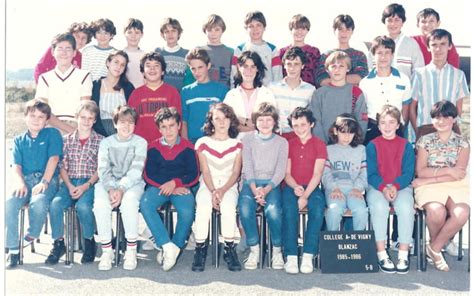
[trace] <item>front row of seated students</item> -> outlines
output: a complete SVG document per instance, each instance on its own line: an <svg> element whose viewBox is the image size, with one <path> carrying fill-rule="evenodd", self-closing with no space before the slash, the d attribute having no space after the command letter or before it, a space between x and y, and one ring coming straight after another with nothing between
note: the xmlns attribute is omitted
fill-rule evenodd
<svg viewBox="0 0 474 296"><path fill-rule="evenodd" d="M169 271L175 264L189 234L195 212L197 245L191 270L204 271L210 215L213 208L220 211L224 244L224 258L230 271L242 270L236 253L233 233L236 226L235 210L238 206L250 253L244 265L245 269L256 269L259 258L258 232L254 217L258 206L262 207L268 219L273 246L272 267L291 273L309 273L313 271L312 258L319 253L319 236L327 203L326 219L329 230L336 230L346 207L353 212L355 229L364 229L367 223L367 211L362 195L364 190L374 231L380 270L390 273L407 273L409 268L408 249L413 229L414 211L413 186L417 191L416 206L426 209L431 241L427 248L427 255L438 270L450 270L439 250L464 224L469 216L468 187L466 176L469 153L469 143L451 130L458 112L448 100L435 103L431 115L437 132L423 137L418 141L417 177L413 182L415 154L410 144L395 133L400 124L400 110L390 105L384 106L376 118L382 135L371 141L365 151L359 144L362 139L356 119L348 113L339 115L329 131L334 144L327 146L310 132L316 122L309 108L298 107L287 118L296 135L290 142L274 133L278 126L278 114L275 106L263 102L252 115L252 124L256 126L256 131L245 136L241 141L237 139L239 121L231 107L223 103L213 104L207 115L204 130L206 136L198 140L195 146L179 136L181 118L175 108L162 108L155 116L155 122L162 135L147 147L146 141L133 133L138 115L129 106L120 106L114 111L113 121L118 133L102 140L91 128L97 118L98 106L92 101L82 102L76 114L78 129L64 138L64 145L58 130L46 126L52 110L42 100L31 100L26 106L25 119L28 130L15 138L13 150L14 188L6 203L6 246L9 250L9 268L15 267L19 261L19 240L23 239L26 246L38 237L49 209L52 223L54 244L46 263L55 265L64 253L62 214L64 209L75 203L86 242L82 263L92 262L96 252L93 234L94 215L102 250L98 270L110 270L113 262L111 212L119 206L123 218L127 248L124 258L124 269L133 270L137 265L138 214L140 208L152 232L155 245L162 248L156 259ZM399 219L400 245L397 264L393 263L385 248L387 221L391 204ZM176 234L170 240L156 209L169 199L178 211ZM309 217L300 268L297 261L298 211L307 208ZM18 214L23 205L29 205L30 225L24 238L18 238ZM199 175L198 165L202 173L200 186L195 200L190 189L197 182ZM241 167L243 172L240 196L237 188ZM64 180L59 190L58 172ZM326 198L319 186L322 180Z"/></svg>

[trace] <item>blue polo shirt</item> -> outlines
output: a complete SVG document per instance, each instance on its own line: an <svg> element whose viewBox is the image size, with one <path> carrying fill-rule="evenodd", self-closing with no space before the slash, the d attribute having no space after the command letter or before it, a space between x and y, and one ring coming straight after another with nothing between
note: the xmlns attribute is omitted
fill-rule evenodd
<svg viewBox="0 0 474 296"><path fill-rule="evenodd" d="M36 138L31 138L29 131L27 131L21 135L15 137L13 149L13 164L19 165L22 167L22 171L25 176L34 173L44 173L49 158L53 156L59 156L61 159L63 152L63 141L60 132L55 128L43 128L39 133ZM56 168L54 176L58 175L58 168Z"/></svg>
<svg viewBox="0 0 474 296"><path fill-rule="evenodd" d="M201 129L205 122L206 116L210 106L215 103L222 102L229 88L223 84L213 81L201 84L196 82L183 87L181 92L183 121L187 122L188 128L188 139L194 143L199 138L203 136L203 132Z"/></svg>

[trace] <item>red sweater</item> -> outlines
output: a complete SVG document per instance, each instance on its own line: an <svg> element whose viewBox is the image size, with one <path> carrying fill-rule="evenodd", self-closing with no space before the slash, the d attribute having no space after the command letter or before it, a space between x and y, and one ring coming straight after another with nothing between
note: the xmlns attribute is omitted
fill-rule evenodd
<svg viewBox="0 0 474 296"><path fill-rule="evenodd" d="M148 86L144 85L136 89L132 92L128 101L129 106L136 110L138 116L138 120L134 133L144 138L149 143L162 136L154 121L154 116L162 107L174 107L178 110L178 114L182 114L181 103L181 99L177 90L169 84L163 83L158 89L154 90L150 89Z"/></svg>

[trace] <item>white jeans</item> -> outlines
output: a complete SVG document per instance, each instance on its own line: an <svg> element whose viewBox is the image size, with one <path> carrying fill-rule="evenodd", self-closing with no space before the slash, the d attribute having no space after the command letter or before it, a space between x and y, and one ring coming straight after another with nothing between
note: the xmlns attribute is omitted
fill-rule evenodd
<svg viewBox="0 0 474 296"><path fill-rule="evenodd" d="M143 182L134 186L125 192L124 194L119 208L122 216L125 233L125 238L128 240L136 240L138 236L139 203L142 195L143 195L145 183ZM103 243L110 242L112 238L111 234L112 224L112 208L108 193L100 182L95 185L95 194L93 210L95 216L99 239Z"/></svg>
<svg viewBox="0 0 474 296"><path fill-rule="evenodd" d="M194 230L195 236L197 242L202 242L207 239L209 232L209 223L212 213L212 194L203 182L202 183L196 195L196 210ZM226 192L220 204L221 224L221 233L224 238L234 238L234 234L236 226L236 210L238 199L238 195L237 184L236 184Z"/></svg>

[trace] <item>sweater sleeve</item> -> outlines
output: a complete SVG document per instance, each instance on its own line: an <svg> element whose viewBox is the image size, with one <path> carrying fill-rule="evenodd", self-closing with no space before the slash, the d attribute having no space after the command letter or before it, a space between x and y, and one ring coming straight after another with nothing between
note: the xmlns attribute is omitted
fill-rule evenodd
<svg viewBox="0 0 474 296"><path fill-rule="evenodd" d="M194 150L190 148L186 148L182 153L184 153L185 160L186 165L185 174L180 178L175 178L176 187L187 187L187 188L191 187L197 183L199 178L199 169L197 155Z"/></svg>
<svg viewBox="0 0 474 296"><path fill-rule="evenodd" d="M362 149L360 149L361 157L361 161L360 166L359 173L354 181L354 188L356 188L362 191L366 190L368 186L367 173L367 164L366 153L365 148L364 150L362 146Z"/></svg>
<svg viewBox="0 0 474 296"><path fill-rule="evenodd" d="M279 150L278 158L277 163L275 169L275 173L271 180L272 189L273 188L277 187L285 177L288 158L288 153L289 151L287 139L281 138L281 144Z"/></svg>
<svg viewBox="0 0 474 296"><path fill-rule="evenodd" d="M237 73L238 69L237 68L238 64L237 62L238 58L242 52L241 51L239 47L237 47L234 49L234 53L232 57L231 64L230 83L230 88L234 88L234 78Z"/></svg>
<svg viewBox="0 0 474 296"><path fill-rule="evenodd" d="M336 184L333 177L332 173L332 169L331 164L329 159L329 155L328 154L328 159L325 160L325 163L322 178L322 183L324 187L325 192L329 193L333 191Z"/></svg>
<svg viewBox="0 0 474 296"><path fill-rule="evenodd" d="M322 54L320 57L320 62L319 62L317 67L315 70L315 85L320 88L320 84L323 79L329 78L329 76L325 68L325 61L327 57L327 54Z"/></svg>
<svg viewBox="0 0 474 296"><path fill-rule="evenodd" d="M380 187L385 184L384 183L383 179L380 174L378 170L377 154L375 146L371 141L367 146L366 148L367 164L367 170L368 184L378 190L382 190L384 189Z"/></svg>
<svg viewBox="0 0 474 296"><path fill-rule="evenodd" d="M354 110L354 115L358 122L360 127L361 127L363 139L364 138L367 130L368 120L367 106L364 93L361 90L360 94L357 99Z"/></svg>
<svg viewBox="0 0 474 296"><path fill-rule="evenodd" d="M252 154L252 142L251 137L253 137L253 134L251 134L246 136L242 139L243 149L242 155L243 167L243 171L245 179L248 183L255 183L254 164L254 162Z"/></svg>
<svg viewBox="0 0 474 296"><path fill-rule="evenodd" d="M326 143L327 143L327 137L325 134L322 124L322 114L321 109L322 111L321 101L322 103L321 96L321 92L319 91L315 91L312 96L312 98L310 104L310 108L312 111L315 118L315 125L313 129L313 134L322 140Z"/></svg>
<svg viewBox="0 0 474 296"><path fill-rule="evenodd" d="M402 162L402 169L401 176L398 176L394 181L394 185L399 190L403 189L410 185L412 180L414 176L415 166L415 156L414 151L411 144L407 140L405 147Z"/></svg>
<svg viewBox="0 0 474 296"><path fill-rule="evenodd" d="M271 63L272 69L271 68L272 76L272 81L278 81L282 80L283 76L282 62L279 55L279 51L275 48L272 53L272 59Z"/></svg>
<svg viewBox="0 0 474 296"><path fill-rule="evenodd" d="M52 51L51 47L49 47L39 61L34 70L34 78L36 83L38 83L39 76L43 73L44 73L54 68L55 61L53 56L52 55Z"/></svg>
<svg viewBox="0 0 474 296"><path fill-rule="evenodd" d="M144 167L146 157L147 153L147 142L142 138L137 136L133 136L137 138L133 142L135 154L128 171L126 175L119 180L118 185L119 187L123 187L127 190L143 181L142 175Z"/></svg>
<svg viewBox="0 0 474 296"><path fill-rule="evenodd" d="M360 76L362 78L366 77L368 74L368 68L367 59L366 55L362 52L359 52L356 59L354 59L350 62L354 62L353 66L352 64L352 69L351 74L356 74Z"/></svg>
<svg viewBox="0 0 474 296"><path fill-rule="evenodd" d="M107 192L111 189L118 187L116 181L112 173L111 162L110 164L109 153L110 139L106 139L101 142L99 146L98 157L98 173L99 179L102 184Z"/></svg>

